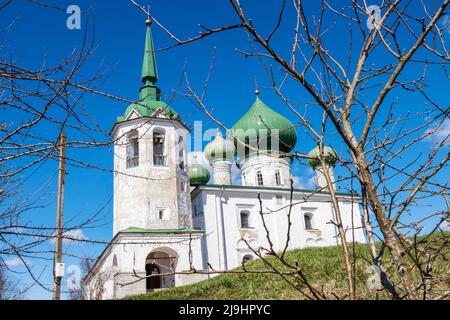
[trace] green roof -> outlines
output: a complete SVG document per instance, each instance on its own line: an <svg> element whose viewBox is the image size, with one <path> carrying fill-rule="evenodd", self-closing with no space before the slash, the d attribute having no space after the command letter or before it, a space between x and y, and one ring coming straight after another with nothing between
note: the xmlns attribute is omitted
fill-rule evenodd
<svg viewBox="0 0 450 320"><path fill-rule="evenodd" d="M126 233L183 233L198 232L202 232L201 230L190 228L182 228L162 229L150 229L134 227L130 227L126 229L119 232Z"/></svg>
<svg viewBox="0 0 450 320"><path fill-rule="evenodd" d="M145 47L142 67L141 78L143 85L139 91L139 100L136 102L131 104L127 107L123 116L117 117L117 122L123 121L134 111L141 117L153 117L158 110L171 119L178 119L179 115L168 106L168 104L160 100L160 89L155 85L158 79L158 75L151 29L150 24L151 24L148 18L146 22L147 27L146 34Z"/></svg>
<svg viewBox="0 0 450 320"><path fill-rule="evenodd" d="M232 128L233 135L238 139L237 143L238 147L240 142L254 147L259 146L259 150L264 151L280 151L286 153L290 152L294 147L297 141L296 131L294 125L286 118L268 107L257 95L255 101L249 110L236 123ZM273 137L278 138L279 150L273 150L272 141ZM245 149L245 155L252 151L252 149L241 145L238 151ZM244 156L238 154L239 157Z"/></svg>
<svg viewBox="0 0 450 320"><path fill-rule="evenodd" d="M141 117L150 117L154 116L156 111L159 109L161 113L167 115L171 119L178 119L179 115L168 106L165 102L161 101L156 101L149 99L145 99L129 105L126 109L123 116L117 117L117 122L121 122L125 120L129 115L133 111L137 113Z"/></svg>
<svg viewBox="0 0 450 320"><path fill-rule="evenodd" d="M202 185L207 183L210 179L210 174L208 170L200 164L195 163L191 165L190 165L188 169L188 176L190 184L191 185L195 186L196 185Z"/></svg>
<svg viewBox="0 0 450 320"><path fill-rule="evenodd" d="M323 155L325 159L326 164L331 165L329 166L334 166L337 160L337 155L335 151L331 147L325 146L323 148ZM310 151L308 155L312 157L316 157L318 158L320 155L320 151L318 145L317 147ZM315 168L321 165L321 163L319 159L309 159L308 160L309 165Z"/></svg>
<svg viewBox="0 0 450 320"><path fill-rule="evenodd" d="M198 186L198 188L211 188L220 189L224 188L225 189L248 190L282 192L289 192L292 190L287 187L279 187L257 186L253 186L231 185L205 184L207 185ZM314 189L299 189L295 188L292 192L303 192L317 194L319 195L324 194L330 194L330 192L326 190ZM336 192L336 195L341 196L352 196L359 197L358 193L346 192Z"/></svg>
<svg viewBox="0 0 450 320"><path fill-rule="evenodd" d="M234 156L235 152L235 148L234 144L232 140L224 139L219 129L217 129L216 137L212 141L207 144L204 150L204 154L207 160L211 163L216 160L226 160L233 161Z"/></svg>

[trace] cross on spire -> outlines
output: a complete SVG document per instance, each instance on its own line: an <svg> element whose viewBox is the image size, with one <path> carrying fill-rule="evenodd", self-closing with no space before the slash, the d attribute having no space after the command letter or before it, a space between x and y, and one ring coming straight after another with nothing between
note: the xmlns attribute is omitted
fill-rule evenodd
<svg viewBox="0 0 450 320"><path fill-rule="evenodd" d="M259 88L257 80L257 78L255 75L254 80L255 90L254 92L257 97L259 94Z"/></svg>

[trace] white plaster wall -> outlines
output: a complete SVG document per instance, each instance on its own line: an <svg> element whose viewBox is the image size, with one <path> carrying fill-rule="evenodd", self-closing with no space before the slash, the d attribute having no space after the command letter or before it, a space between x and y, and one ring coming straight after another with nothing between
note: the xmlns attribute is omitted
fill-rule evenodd
<svg viewBox="0 0 450 320"><path fill-rule="evenodd" d="M203 235L200 233L194 233L190 242L188 234L126 234L126 236L121 236L116 244L112 244L99 263L98 269L93 277L88 281L86 290L88 298L94 299L96 295L95 288L96 281L101 277L108 280L104 284L101 299L118 299L131 294L138 294L146 292L146 286L145 279L133 284L138 278L134 277L134 272L143 277L145 276L145 268L146 260L150 253L156 251L161 251L170 252L172 256L175 252L177 259L174 272L190 271L189 252L189 243L191 243L192 265L199 270L203 270L203 263L201 239ZM175 286L187 284L195 281L187 276L175 275ZM113 258L115 254L117 257L118 267L113 267ZM205 278L197 274L194 278L200 280ZM121 284L127 284L122 287Z"/></svg>
<svg viewBox="0 0 450 320"><path fill-rule="evenodd" d="M231 185L231 169L232 163L228 161L224 160L216 160L211 163L212 168L213 182L214 184L223 185Z"/></svg>
<svg viewBox="0 0 450 320"><path fill-rule="evenodd" d="M201 198L204 202L204 215L197 217L197 224L204 226L207 255L204 263L208 262L217 270L231 269L241 265L242 257L247 254L254 254L241 239L245 238L256 251L261 246L268 248L268 243L259 210L259 206L255 190L231 189L225 188L221 197L221 189L206 188L193 197L197 200ZM291 222L289 250L309 246L326 246L338 244L337 236L337 230L333 224L327 223L331 220L335 221L331 203L328 195L324 194L310 196L311 201L305 202L306 194L302 192L296 192L293 196L291 215ZM273 212L264 216L275 251L280 251L284 249L288 232L289 191L263 190L257 190L261 193L262 206L265 212L271 211ZM361 225L359 206L341 196L340 206L343 216L344 227L351 229L346 233L348 241L352 240L351 222L352 216L356 242L365 242L365 237ZM251 229L240 229L240 209L250 210L250 223ZM313 214L313 230L305 230L303 215L306 211ZM277 199L277 195L281 196L281 199Z"/></svg>
<svg viewBox="0 0 450 320"><path fill-rule="evenodd" d="M257 186L257 177L256 173L261 170L264 186L277 187L286 187L290 185L291 172L290 165L290 159L284 158L279 158L275 156L263 155L251 157L242 163L241 170L242 184L245 186ZM275 169L280 171L281 184L277 186L275 178Z"/></svg>
<svg viewBox="0 0 450 320"><path fill-rule="evenodd" d="M314 170L316 174L316 178L315 176L314 181L315 186L319 188L324 189L328 188L328 184L324 173L322 168L320 167L319 167ZM326 166L328 171L329 176L332 183L333 184L335 183L334 170L335 169L331 166Z"/></svg>
<svg viewBox="0 0 450 320"><path fill-rule="evenodd" d="M113 234L130 227L153 228L177 228L183 226L190 226L191 220L190 195L187 174L186 142L187 130L177 122L160 119L139 118L116 125L112 135L116 140L114 150L114 219ZM153 132L154 128L161 128L165 130L165 151L167 158L167 166L153 166ZM139 135L139 166L126 169L126 151L127 133L133 130L137 130ZM182 170L179 166L180 160L179 149L184 149L183 160L186 167ZM157 210L162 208L166 210L166 215L164 219L159 219ZM179 136L183 137L182 143L178 144Z"/></svg>

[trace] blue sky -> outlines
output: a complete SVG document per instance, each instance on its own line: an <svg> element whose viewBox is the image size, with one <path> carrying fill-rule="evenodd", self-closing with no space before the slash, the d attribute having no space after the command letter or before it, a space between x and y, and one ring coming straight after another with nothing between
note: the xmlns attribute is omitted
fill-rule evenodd
<svg viewBox="0 0 450 320"><path fill-rule="evenodd" d="M209 85L206 102L213 112L214 116L223 121L227 127L231 127L254 101L254 76L258 78L262 101L291 119L295 116L270 90L263 88L270 85L257 59L245 58L236 52L235 47L249 48L246 36L240 31L231 31L184 46L157 52L159 76L158 85L167 99L178 86L184 69L193 87L201 90L209 68L213 47L216 53L213 74ZM82 9L82 29L88 24L94 35L95 51L81 71L81 77L86 77L99 70L109 74L99 89L131 100L136 99L138 94L145 32L145 15L128 1L52 1L59 7L64 8L73 3ZM17 58L20 64L32 68L39 68L45 60L45 65L54 65L80 47L83 37L83 30L67 30L66 25L67 13L56 10L46 9L30 3L14 2L0 13L0 28L4 28L13 22L0 37L3 52ZM77 167L69 163L66 188L65 209L65 220L74 225L98 212L101 219L95 223L96 228L82 229L83 237L94 240L109 240L112 235L112 174L104 171ZM197 24L213 27L238 22L227 1L172 1L152 0L151 4L154 16L180 38L196 35L199 30ZM53 225L55 217L57 163L48 160L28 181L23 191L27 193L33 193L42 186L46 186L38 195L45 194L43 200L48 206L29 213L28 220L45 225ZM84 97L82 103L96 123L108 133L116 118L125 110L127 104L93 95ZM68 151L68 156L108 169L112 168L112 147L80 149ZM175 95L171 105L190 127L195 120L202 120L204 129L216 126L184 97ZM344 23L338 23L332 27L326 40L332 53L342 58L348 55L348 26ZM275 21L273 1L258 1L258 5L248 9L258 28L267 33ZM88 256L95 257L101 252L103 245L71 243L65 246L66 254L64 260L67 265L78 264L79 257ZM397 115L422 111L425 105L423 98L394 92L385 104L397 101ZM296 99L298 105L311 104L310 121L316 124L321 120L321 113L310 103L311 99L304 90L289 80L286 86L286 94ZM429 94L442 103L448 99L448 83L430 67L433 77ZM283 24L273 42L282 54L289 54L292 25ZM32 264L36 273L42 273L41 280L47 285L51 284L51 260L33 259ZM162 30L153 25L154 42L157 48L163 48L174 43ZM294 173L299 176L299 185L308 186L307 180L312 177L312 171L304 165L294 163ZM314 141L299 128L297 149L306 153L314 147ZM28 298L50 298L50 293L36 285L27 294ZM340 154L344 149L331 134L328 141ZM379 90L372 90L362 98L370 102ZM420 144L421 151L428 151L432 142ZM421 70L412 68L404 76L416 74ZM107 135L98 133L99 141L108 141ZM306 8L312 12L317 8L309 1ZM352 48L359 48L361 39L355 39ZM30 280L17 274L25 286ZM331 25L335 18L328 15L325 20ZM52 134L51 129L42 128L42 134ZM414 155L408 156L398 161L410 161ZM425 119L415 119L415 125L421 124ZM69 140L81 137L72 135L68 130ZM275 75L280 75L278 68L274 68ZM19 265L15 270L24 272ZM47 249L54 245L49 243Z"/></svg>

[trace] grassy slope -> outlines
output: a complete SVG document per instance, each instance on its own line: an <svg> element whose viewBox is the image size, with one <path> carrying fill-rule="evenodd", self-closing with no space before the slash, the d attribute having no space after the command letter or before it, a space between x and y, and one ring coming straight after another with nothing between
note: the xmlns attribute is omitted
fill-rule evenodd
<svg viewBox="0 0 450 320"><path fill-rule="evenodd" d="M204 281L191 285L167 289L161 291L128 297L130 299L221 299L227 300L240 299L301 299L305 298L300 292L291 286L277 274L248 274L222 274L210 280ZM289 251L286 258L291 262L296 261L312 284L323 286L327 289L331 289L336 293L341 294L345 293L346 283L345 271L343 267L341 247L311 248ZM379 298L387 298L383 292L376 295L376 291L367 289L366 282L370 274L367 271L370 259L370 254L366 245L357 244L354 248L357 259L356 270L356 279L358 295L368 299ZM450 266L448 251L446 251L446 256L439 265L439 270L433 270L434 275L448 273ZM268 269L261 260L246 263L247 270L258 270Z"/></svg>

